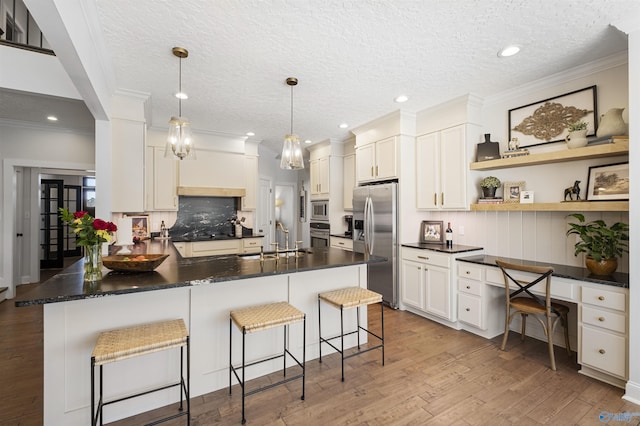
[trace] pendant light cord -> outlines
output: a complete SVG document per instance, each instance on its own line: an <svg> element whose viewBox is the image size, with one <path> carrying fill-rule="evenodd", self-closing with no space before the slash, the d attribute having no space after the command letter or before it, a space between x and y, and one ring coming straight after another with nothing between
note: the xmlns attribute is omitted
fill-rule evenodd
<svg viewBox="0 0 640 426"><path fill-rule="evenodd" d="M178 96L179 102L179 117L182 117L181 109L182 93L182 88L181 84L182 78L182 57L180 57L179 60L179 98Z"/></svg>
<svg viewBox="0 0 640 426"><path fill-rule="evenodd" d="M290 130L290 134L293 135L293 113L294 109L293 108L293 88L294 86L292 84L291 89L291 117Z"/></svg>

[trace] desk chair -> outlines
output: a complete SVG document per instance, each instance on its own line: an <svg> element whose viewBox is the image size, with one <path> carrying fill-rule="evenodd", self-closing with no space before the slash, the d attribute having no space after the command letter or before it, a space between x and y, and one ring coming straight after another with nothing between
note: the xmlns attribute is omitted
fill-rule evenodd
<svg viewBox="0 0 640 426"><path fill-rule="evenodd" d="M495 260L502 271L505 283L506 301L505 330L501 348L504 352L507 341L510 324L514 316L519 313L521 317L521 338L524 342L527 316L531 314L540 322L547 337L551 369L556 370L553 341L553 333L559 320L564 328L565 343L567 352L570 358L571 354L568 332L568 318L569 307L551 302L551 276L554 268L547 266L528 266L509 263L501 260ZM544 281L545 293L544 299L532 293L531 288L537 284ZM518 272L526 272L534 275L531 281L527 281L514 278L510 273L511 271ZM515 284L515 290L510 290L510 284Z"/></svg>

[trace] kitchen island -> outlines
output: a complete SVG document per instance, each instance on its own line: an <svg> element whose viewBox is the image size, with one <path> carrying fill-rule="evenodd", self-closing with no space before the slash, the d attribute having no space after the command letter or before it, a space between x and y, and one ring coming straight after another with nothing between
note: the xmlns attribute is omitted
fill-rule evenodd
<svg viewBox="0 0 640 426"><path fill-rule="evenodd" d="M356 253L328 248L307 250L298 257L259 259L234 255L183 259L175 250L171 242L165 240L137 245L135 251L139 253L167 253L171 255L153 272L134 274L104 270L104 278L98 285L89 286L84 284L81 260L16 301L17 306L43 305L44 331L44 424L60 424L73 425L90 423L90 356L98 334L105 330L149 322L182 318L189 328L191 341L191 398L228 386L229 310L248 306L285 300L307 314L307 361L318 357L317 293L347 286L367 287L367 263L378 260ZM109 365L105 379L105 397L109 399L140 390L140 385L150 388L175 380L178 372L166 367L178 364L178 351L163 351ZM179 401L179 393L177 388L126 401L105 410L105 423ZM281 329L271 329L252 336L250 347L251 359L257 359L281 350L284 337ZM337 334L339 330L339 315L323 305L323 330ZM281 362L271 361L246 371L250 379L281 369ZM298 357L302 351L301 333L294 329L303 325L295 324L289 339L290 350ZM361 311L361 321L366 322L366 310ZM349 346L355 345L355 336L350 336ZM346 320L355 322L355 317Z"/></svg>

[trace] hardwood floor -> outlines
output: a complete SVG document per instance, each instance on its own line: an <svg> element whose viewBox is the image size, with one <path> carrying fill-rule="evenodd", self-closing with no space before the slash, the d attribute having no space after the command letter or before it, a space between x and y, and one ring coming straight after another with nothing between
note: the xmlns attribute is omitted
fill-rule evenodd
<svg viewBox="0 0 640 426"><path fill-rule="evenodd" d="M384 368L380 362L380 351L373 351L347 360L345 364L345 383L340 381L340 360L336 353L323 358L323 363L313 360L307 362L306 401L300 401L300 382L296 381L247 397L246 408L247 425L592 425L603 425L598 416L602 411L640 413L640 407L622 400L623 390L580 375L575 359L569 360L562 348L556 348L557 373L549 369L545 343L528 338L522 343L517 332L511 333L507 351L499 350L500 338L487 340L463 331L456 331L407 312L385 309L386 359ZM0 367L0 425L42 425L42 307L15 308L11 300L0 304L0 323L2 363ZM241 420L239 387L235 384L232 396L224 389L192 399L192 425L239 425ZM114 423L113 425L137 425L174 411L177 406L170 406ZM373 305L370 314L372 331L379 330L379 306ZM257 386L280 378L279 372L256 380L250 385ZM640 414L629 423L612 421L608 424L640 424ZM184 426L186 419L182 418L163 424ZM19 294L23 292L29 286L19 286ZM117 411L117 405L106 408Z"/></svg>

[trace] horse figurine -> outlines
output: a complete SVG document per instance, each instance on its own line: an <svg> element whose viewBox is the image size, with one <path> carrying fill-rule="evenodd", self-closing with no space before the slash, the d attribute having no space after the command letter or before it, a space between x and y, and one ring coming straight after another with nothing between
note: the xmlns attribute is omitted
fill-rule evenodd
<svg viewBox="0 0 640 426"><path fill-rule="evenodd" d="M569 197L569 201L573 201L573 194L577 195L576 196L576 200L580 200L580 189L579 185L581 181L577 180L576 179L573 186L569 187L564 190L564 200L566 201L568 195Z"/></svg>

